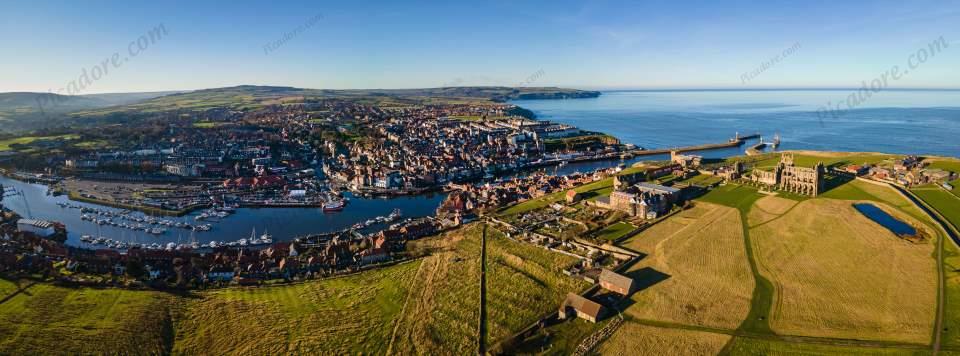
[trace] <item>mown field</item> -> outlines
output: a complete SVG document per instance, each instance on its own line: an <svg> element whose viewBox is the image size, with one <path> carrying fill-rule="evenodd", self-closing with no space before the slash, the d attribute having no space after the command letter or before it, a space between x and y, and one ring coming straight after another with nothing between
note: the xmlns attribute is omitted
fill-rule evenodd
<svg viewBox="0 0 960 356"><path fill-rule="evenodd" d="M748 214L748 219L750 226L754 226L760 224L770 221L784 214L797 205L797 201L776 196L766 196L756 201L755 205L750 210Z"/></svg>
<svg viewBox="0 0 960 356"><path fill-rule="evenodd" d="M942 336L942 344L946 347L960 347L960 250L953 242L948 240L944 245L944 264L943 271L945 279L945 308L944 325L945 331ZM910 190L931 207L939 212L953 226L960 230L960 200L951 194L939 188L928 186Z"/></svg>
<svg viewBox="0 0 960 356"><path fill-rule="evenodd" d="M613 241L622 237L636 229L635 225L625 222L621 221L605 227L596 233L597 239L608 241Z"/></svg>
<svg viewBox="0 0 960 356"><path fill-rule="evenodd" d="M487 281L486 294L487 304L488 346L516 333L548 313L556 311L568 292L578 293L589 286L588 282L563 275L562 269L576 262L575 258L546 250L532 245L512 241L492 227L487 229Z"/></svg>
<svg viewBox="0 0 960 356"><path fill-rule="evenodd" d="M186 300L176 320L176 341L173 352L184 354L284 354L295 353L318 354L383 354L389 347L396 320L400 314L421 262L414 261L345 277L286 286L251 288L235 288L199 293L197 297Z"/></svg>
<svg viewBox="0 0 960 356"><path fill-rule="evenodd" d="M0 140L0 151L9 150L12 148L11 145L22 144L28 144L40 140L47 140L62 139L67 140L76 139L80 136L76 135L59 135L57 136L27 136L8 139Z"/></svg>
<svg viewBox="0 0 960 356"><path fill-rule="evenodd" d="M601 355L716 355L723 349L725 344L730 340L731 336L723 334L689 330L662 328L638 324L628 320L621 325L617 332L598 347L596 351Z"/></svg>
<svg viewBox="0 0 960 356"><path fill-rule="evenodd" d="M647 255L628 270L627 275L636 279L642 288L631 297L633 303L625 310L626 314L639 319L662 321L732 330L737 328L749 312L754 282L748 261L738 210L728 207L701 202L693 207L649 228L624 242L625 246Z"/></svg>
<svg viewBox="0 0 960 356"><path fill-rule="evenodd" d="M1 299L15 292L20 288L20 284L14 281L0 278L0 299Z"/></svg>
<svg viewBox="0 0 960 356"><path fill-rule="evenodd" d="M118 290L114 289L66 288L40 282L0 305L0 354L21 355L56 354L159 354L168 352L172 340L170 320L167 307L172 297L159 292Z"/></svg>
<svg viewBox="0 0 960 356"><path fill-rule="evenodd" d="M875 164L886 160L895 158L900 156L888 154L867 152L860 153L854 152L830 152L808 151L786 151L794 155L794 161L797 166L808 167L812 167L819 162L823 162L827 166L837 165L842 166L852 164ZM759 169L767 169L775 167L780 162L781 156L781 152L777 152L746 158Z"/></svg>
<svg viewBox="0 0 960 356"><path fill-rule="evenodd" d="M477 332L479 316L480 228L479 223L453 231L436 238L428 238L412 242L407 248L429 251L431 255L423 259L421 269L410 283L408 301L392 336L391 352L395 354L464 354L475 353L477 349Z"/></svg>
<svg viewBox="0 0 960 356"><path fill-rule="evenodd" d="M736 337L729 349L731 355L761 355L776 356L781 355L785 356L790 355L820 356L827 355L864 355L887 356L930 355L929 350L909 350L890 348L881 348L846 346L827 345L808 343L796 343L771 340Z"/></svg>
<svg viewBox="0 0 960 356"><path fill-rule="evenodd" d="M910 190L917 196L935 209L955 226L960 227L960 198L940 188L927 186L928 187L917 188Z"/></svg>
<svg viewBox="0 0 960 356"><path fill-rule="evenodd" d="M916 244L901 239L855 210L850 202L825 199L811 199L803 202L781 217L752 228L750 232L761 273L773 282L775 291L770 323L773 330L781 334L923 343L929 342L936 312L937 290L937 268L934 252L935 244L930 241ZM889 212L916 225L920 223L889 207Z"/></svg>

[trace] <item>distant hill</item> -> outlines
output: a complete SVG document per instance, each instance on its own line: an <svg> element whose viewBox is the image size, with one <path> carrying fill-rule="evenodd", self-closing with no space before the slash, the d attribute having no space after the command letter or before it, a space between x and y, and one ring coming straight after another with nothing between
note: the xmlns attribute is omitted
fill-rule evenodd
<svg viewBox="0 0 960 356"><path fill-rule="evenodd" d="M126 105L178 92L174 91L167 91L163 92L119 93L80 95L69 96L50 93L24 92L14 92L0 93L0 131L16 131L61 124L67 113L113 106Z"/></svg>
<svg viewBox="0 0 960 356"><path fill-rule="evenodd" d="M348 90L310 89L276 86L259 86L243 85L232 87L206 89L169 95L122 107L96 110L74 113L79 117L112 114L118 111L138 111L157 112L177 110L204 110L214 108L228 108L237 110L252 109L272 104L287 103L295 103L313 100L336 98L356 101L361 103L394 106L466 102L502 102L507 100L577 98L598 97L599 92L547 87L516 88L504 87L455 87L412 89L366 89Z"/></svg>
<svg viewBox="0 0 960 356"><path fill-rule="evenodd" d="M156 113L178 111L202 111L221 108L236 110L254 110L268 105L302 103L306 101L336 98L366 104L386 106L405 106L429 104L503 102L510 100L541 99L589 98L599 96L600 92L550 87L452 87L413 89L367 89L349 90L309 89L289 87L241 85L232 87L206 89L183 92L125 93L66 96L44 93L0 93L0 120L7 131L20 131L45 127L109 121L116 122L146 117ZM44 105L43 112L39 110L38 100L47 103L58 103Z"/></svg>

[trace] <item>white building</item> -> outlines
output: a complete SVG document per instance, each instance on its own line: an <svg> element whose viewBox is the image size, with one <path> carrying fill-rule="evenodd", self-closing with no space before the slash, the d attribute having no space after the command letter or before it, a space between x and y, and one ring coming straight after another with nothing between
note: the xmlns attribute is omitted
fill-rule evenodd
<svg viewBox="0 0 960 356"><path fill-rule="evenodd" d="M55 230L53 224L48 221L28 219L20 219L17 223L18 230L21 232L28 232L32 233L41 237L48 237L54 234Z"/></svg>

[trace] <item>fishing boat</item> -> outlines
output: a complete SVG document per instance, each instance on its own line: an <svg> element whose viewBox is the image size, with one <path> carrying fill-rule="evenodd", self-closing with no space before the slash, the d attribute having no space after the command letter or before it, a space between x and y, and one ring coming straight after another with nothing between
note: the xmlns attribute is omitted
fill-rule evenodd
<svg viewBox="0 0 960 356"><path fill-rule="evenodd" d="M273 243L272 242L272 235L270 235L265 229L264 234L263 233L260 237L260 243L267 244Z"/></svg>
<svg viewBox="0 0 960 356"><path fill-rule="evenodd" d="M343 200L338 200L334 201L328 202L327 203L323 205L323 211L326 212L340 211L344 209L345 204Z"/></svg>

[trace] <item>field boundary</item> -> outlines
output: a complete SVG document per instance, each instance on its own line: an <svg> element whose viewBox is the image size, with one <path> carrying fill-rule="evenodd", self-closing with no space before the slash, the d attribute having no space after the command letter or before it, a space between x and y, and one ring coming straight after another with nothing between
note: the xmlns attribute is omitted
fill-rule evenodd
<svg viewBox="0 0 960 356"><path fill-rule="evenodd" d="M18 295L24 292L29 288L32 287L38 283L34 281L35 282L31 282L27 285L19 288L17 290L10 294L0 299L0 304L3 304L8 301L12 299Z"/></svg>

